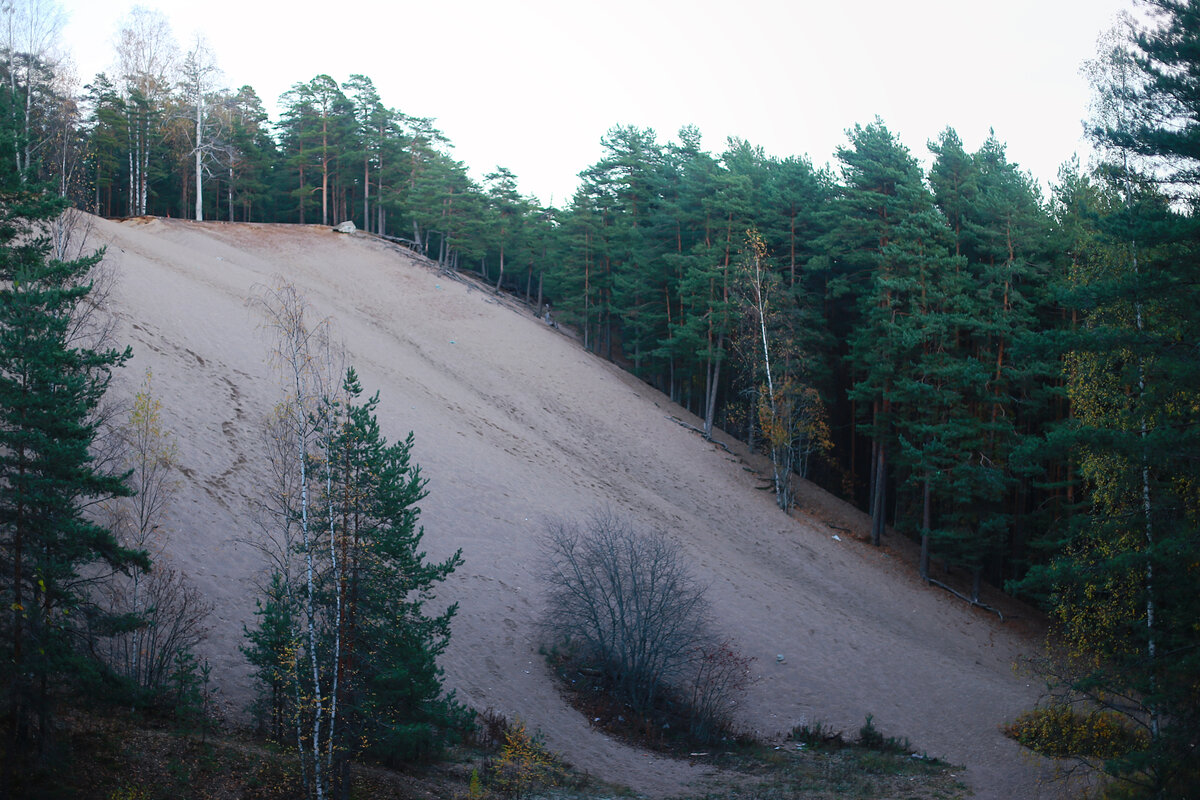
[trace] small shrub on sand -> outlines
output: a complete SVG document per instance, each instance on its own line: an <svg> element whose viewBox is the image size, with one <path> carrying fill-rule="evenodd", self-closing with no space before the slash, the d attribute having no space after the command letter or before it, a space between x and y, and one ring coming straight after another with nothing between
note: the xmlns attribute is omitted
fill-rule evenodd
<svg viewBox="0 0 1200 800"><path fill-rule="evenodd" d="M503 796L519 800L527 796L531 791L556 785L561 769L553 755L533 736L528 733L523 722L519 719L509 725L499 755L491 765L491 785Z"/></svg>

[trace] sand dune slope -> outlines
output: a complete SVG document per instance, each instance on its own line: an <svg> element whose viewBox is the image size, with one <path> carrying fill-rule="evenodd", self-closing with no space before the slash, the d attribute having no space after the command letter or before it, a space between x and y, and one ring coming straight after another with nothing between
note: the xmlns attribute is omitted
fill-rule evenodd
<svg viewBox="0 0 1200 800"><path fill-rule="evenodd" d="M435 559L462 547L466 563L444 587L444 595L461 603L450 648L443 661L449 686L470 704L522 716L574 764L649 794L667 794L704 777L704 769L639 753L599 734L561 700L537 651L533 624L540 605L536 542L546 518L607 506L677 538L708 583L719 622L755 660L756 681L740 713L743 724L766 735L782 734L799 722L819 720L854 731L869 712L884 734L908 736L918 748L968 767L967 777L980 797L1037 797L1034 768L996 727L1036 700L1037 687L1012 669L1016 659L1037 646L1009 625L915 582L911 567L822 523L834 513L853 532L863 523L853 511L809 488L807 510L786 518L774 506L745 453L720 450L670 419L671 414L697 422L639 381L582 351L574 340L475 288L421 265L382 242L311 227L142 220L94 222L120 280L109 301L136 356L115 389L129 395L149 367L169 425L178 441L185 482L170 518L171 551L217 606L208 648L229 710L243 709L250 697L247 668L238 653L243 623L252 622L254 577L264 568L259 553L243 541L253 533L249 499L266 478L260 443L262 421L282 392L267 358L269 342L245 299L281 276L299 287L319 314L331 316L368 393L381 392L380 421L392 441L415 431L415 457L430 483L422 506L428 552Z"/></svg>

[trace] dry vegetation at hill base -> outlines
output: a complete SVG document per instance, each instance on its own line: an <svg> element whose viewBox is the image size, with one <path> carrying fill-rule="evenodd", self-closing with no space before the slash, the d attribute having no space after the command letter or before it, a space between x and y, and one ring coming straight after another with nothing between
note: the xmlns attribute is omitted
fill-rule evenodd
<svg viewBox="0 0 1200 800"><path fill-rule="evenodd" d="M762 462L718 432L730 451L711 445L675 421L700 422L635 378L584 351L568 332L547 327L519 304L425 263L386 243L361 235L338 235L323 227L213 223L143 218L120 222L93 220L92 242L106 245L118 282L107 300L135 357L113 387L113 397L130 397L149 368L167 425L176 437L183 484L166 522L170 554L215 605L209 638L200 651L212 664L222 712L230 720L244 719L253 693L248 667L238 651L265 564L250 540L258 534L251 508L265 481L262 423L281 395L280 381L267 359L270 343L246 300L286 279L334 324L368 394L380 391L379 419L390 441L415 431L414 458L430 482L421 508L429 557L440 560L461 546L466 562L441 589L443 602L459 602L451 645L442 660L448 686L462 702L524 719L575 768L651 796L679 795L719 777L712 765L649 754L604 735L564 701L540 652L536 621L542 606L538 544L547 520L608 507L677 541L709 590L717 625L753 661L753 682L734 714L740 728L777 744L792 727L819 719L841 730L855 731L869 712L884 734L908 737L917 749L966 768L961 775L978 797L1037 797L1044 765L1029 758L998 729L1037 700L1040 685L1014 666L1040 646L1035 623L1007 623L920 583L902 546L877 550L862 544L863 515L811 486L802 488L800 510L784 517L762 486Z"/></svg>
<svg viewBox="0 0 1200 800"><path fill-rule="evenodd" d="M250 738L213 733L182 733L164 723L157 725L115 714L71 713L56 747L70 769L57 769L54 775L35 775L27 786L28 795L50 800L285 800L299 794L295 757ZM737 796L754 800L833 800L837 798L910 798L955 800L969 794L956 766L912 757L908 754L849 748L815 752L794 745L745 748L720 760L723 769L717 777L676 796L683 800ZM460 800L471 797L508 797L495 778L498 748L455 747L446 761L402 772L367 766L355 766L352 796L384 800ZM628 787L606 783L584 772L566 767L551 781L533 783L525 796L587 800L637 795Z"/></svg>

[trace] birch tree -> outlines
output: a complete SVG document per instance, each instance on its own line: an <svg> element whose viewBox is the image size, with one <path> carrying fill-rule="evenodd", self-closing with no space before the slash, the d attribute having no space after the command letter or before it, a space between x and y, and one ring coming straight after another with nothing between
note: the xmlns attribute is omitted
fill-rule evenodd
<svg viewBox="0 0 1200 800"><path fill-rule="evenodd" d="M129 194L128 212L131 216L147 214L151 152L159 123L162 102L169 92L172 74L177 60L177 48L166 17L162 13L137 6L131 10L120 28L116 44L117 64L129 120L126 130L128 141L127 161Z"/></svg>
<svg viewBox="0 0 1200 800"><path fill-rule="evenodd" d="M739 282L744 316L749 322L761 382L757 388L757 417L773 467L773 482L777 505L787 513L794 503L793 473L802 473L809 457L831 445L823 404L811 382L806 367L807 358L801 340L803 333L791 324L779 275L770 268L766 244L756 230L747 232L745 249Z"/></svg>
<svg viewBox="0 0 1200 800"><path fill-rule="evenodd" d="M0 6L0 36L0 57L4 58L16 129L20 134L12 155L16 172L24 181L29 174L35 155L46 143L45 139L35 135L35 115L37 111L37 95L49 87L48 77L57 61L55 47L66 19L59 5L51 0L6 0Z"/></svg>
<svg viewBox="0 0 1200 800"><path fill-rule="evenodd" d="M376 418L377 396L361 401L362 388L353 369L346 369L339 384L332 380L338 361L329 342L329 322L311 323L311 312L293 286L283 285L258 299L275 341L275 357L287 384L286 396L272 419L272 430L285 446L271 448L279 486L272 493L277 528L263 548L273 556L267 595L246 651L271 693L271 709L290 709L306 794L314 798L348 798L350 762L361 752L394 764L436 751L444 728L455 725L462 712L452 699L442 697L436 658L448 643L454 604L435 616L423 611L437 586L461 563L461 551L432 564L419 549L422 536L416 503L425 496L425 482L411 458L412 437L389 446Z"/></svg>
<svg viewBox="0 0 1200 800"><path fill-rule="evenodd" d="M330 789L330 765L324 752L333 739L335 719L326 688L328 664L323 663L323 635L318 596L321 582L321 534L314 509L320 479L321 433L330 427L327 415L332 392L332 348L327 320L312 321L312 312L296 288L283 282L278 287L264 291L254 302L262 312L273 343L272 355L284 384L284 398L277 408L278 428L295 452L289 462L296 474L278 476L291 485L296 494L284 497L286 505L279 509L283 559L291 559L292 538L299 563L297 581L284 587L296 627L290 632L296 717L294 728L304 787L309 797L324 800Z"/></svg>
<svg viewBox="0 0 1200 800"><path fill-rule="evenodd" d="M198 36L192 48L187 53L180 68L182 90L192 114L192 148L191 153L194 158L195 182L195 220L203 221L203 188L206 165L213 157L220 144L214 137L210 123L209 97L217 87L217 81L221 73L215 62L215 57L204 39Z"/></svg>

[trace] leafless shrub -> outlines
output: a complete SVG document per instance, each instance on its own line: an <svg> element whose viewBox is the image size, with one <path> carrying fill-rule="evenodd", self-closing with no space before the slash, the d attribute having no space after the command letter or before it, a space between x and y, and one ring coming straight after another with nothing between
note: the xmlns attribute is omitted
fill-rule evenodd
<svg viewBox="0 0 1200 800"><path fill-rule="evenodd" d="M266 566L255 581L260 594L269 595L272 575L278 575L287 591L298 585L297 570L302 568L299 552L300 536L298 529L300 515L299 502L301 495L299 480L300 472L294 431L290 426L289 410L281 404L265 417L259 432L259 451L265 456L268 466L268 478L262 482L259 496L251 499L249 512L252 523L248 532L237 540L258 550L264 558Z"/></svg>
<svg viewBox="0 0 1200 800"><path fill-rule="evenodd" d="M150 572L144 575L114 576L108 587L108 608L111 614L135 616L140 624L133 630L102 638L99 654L110 668L153 696L166 696L178 654L191 654L208 633L206 621L214 608L185 574L170 564L165 555L159 553Z"/></svg>
<svg viewBox="0 0 1200 800"><path fill-rule="evenodd" d="M477 712L473 737L473 742L476 746L489 750L498 750L505 742L513 725L504 714L489 706L485 711Z"/></svg>
<svg viewBox="0 0 1200 800"><path fill-rule="evenodd" d="M737 700L745 691L751 681L751 664L753 659L738 652L729 641L724 641L699 649L694 664L694 672L686 687L690 717L691 736L702 741L711 741L719 738L733 727L732 712Z"/></svg>
<svg viewBox="0 0 1200 800"><path fill-rule="evenodd" d="M80 283L90 285L90 290L74 308L67 336L68 343L101 351L119 347L119 338L117 334L118 320L111 307L110 297L118 284L118 270L112 256L106 253L102 259L77 279ZM94 241L94 218L74 208L69 208L47 225L47 234L51 239L55 260L70 261L95 256L101 246Z"/></svg>
<svg viewBox="0 0 1200 800"><path fill-rule="evenodd" d="M106 624L114 627L98 646L97 654L112 670L152 697L165 698L179 657L188 657L208 633L206 621L214 608L182 570L172 565L167 552L167 515L179 485L176 476L178 455L174 437L165 426L161 403L154 394L149 371L130 405L128 420L118 428L120 466L128 471L127 482L133 496L113 498L98 508L99 517L124 546L147 551L153 565L150 572L113 573L101 586L100 606L106 610Z"/></svg>
<svg viewBox="0 0 1200 800"><path fill-rule="evenodd" d="M628 521L608 511L596 511L583 522L559 520L549 524L545 545L547 555L545 575L550 594L544 626L553 645L566 647L573 657L604 672L614 691L637 713L651 712L657 700L685 685L694 670L697 656L711 639L706 587L700 584L682 557L679 548L661 532L638 532Z"/></svg>

